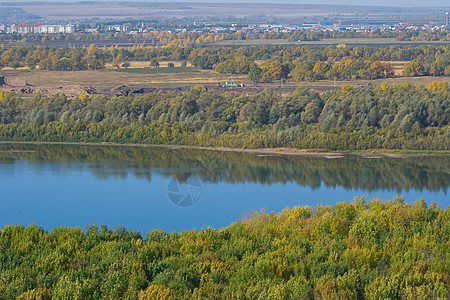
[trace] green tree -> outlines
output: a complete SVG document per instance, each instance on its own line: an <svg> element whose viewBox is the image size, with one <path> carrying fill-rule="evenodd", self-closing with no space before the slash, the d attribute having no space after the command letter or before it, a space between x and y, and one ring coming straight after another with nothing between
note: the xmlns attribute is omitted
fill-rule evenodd
<svg viewBox="0 0 450 300"><path fill-rule="evenodd" d="M404 65L403 74L406 76L420 76L425 75L425 69L422 62L418 60L414 60Z"/></svg>
<svg viewBox="0 0 450 300"><path fill-rule="evenodd" d="M155 58L153 58L150 63L150 65L151 67L158 68L160 64L159 63L157 59Z"/></svg>
<svg viewBox="0 0 450 300"><path fill-rule="evenodd" d="M255 66L252 67L249 72L248 77L252 82L257 83L261 81L262 77L262 69L255 65Z"/></svg>
<svg viewBox="0 0 450 300"><path fill-rule="evenodd" d="M20 67L21 67L21 63L19 61L15 60L11 61L8 65L10 65L8 66L14 69L16 69Z"/></svg>

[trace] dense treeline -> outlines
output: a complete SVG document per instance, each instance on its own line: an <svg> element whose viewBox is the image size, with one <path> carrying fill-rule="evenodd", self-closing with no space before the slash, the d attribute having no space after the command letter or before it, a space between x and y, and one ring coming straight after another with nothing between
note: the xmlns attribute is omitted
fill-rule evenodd
<svg viewBox="0 0 450 300"><path fill-rule="evenodd" d="M322 95L299 88L289 96L284 97L267 90L254 95L247 95L243 93L220 93L197 87L185 92L151 93L143 96L113 97L102 95L87 96L83 93L79 98L69 99L62 94L47 98L38 94L33 98L23 98L9 94L2 94L0 106L0 137L5 140L44 141L141 143L156 144L176 144L210 146L259 148L284 146L303 148L340 149L371 149L376 148L448 150L449 144L448 137L450 110L448 83L435 82L425 88L420 85L413 87L409 82L391 87L384 83L375 89L367 88L356 90L346 85L338 91L326 93Z"/></svg>
<svg viewBox="0 0 450 300"><path fill-rule="evenodd" d="M243 47L235 49L225 48L218 49L214 47L201 49L194 49L189 56L193 65L205 69L215 69L218 73L239 74L249 74L249 78L255 82L261 81L268 82L276 80L291 78L297 81L313 81L323 79L364 79L387 78L394 76L394 70L391 64L392 61L406 61L403 71L404 76L414 76L431 75L435 76L450 75L450 46L439 46L401 47L397 46L373 47L351 47L343 45L337 46L275 46ZM259 65L255 64L257 60L264 62Z"/></svg>
<svg viewBox="0 0 450 300"><path fill-rule="evenodd" d="M16 34L0 35L0 40L12 40L25 42L30 41L64 40L68 41L89 40L144 40L156 42L172 46L186 46L207 44L227 40L246 40L269 39L282 39L292 41L319 41L325 39L364 38L394 38L398 41L446 41L450 40L450 35L447 31L435 32L411 31L397 32L353 32L349 31L339 32L310 32L304 31L284 32L247 33L239 30L233 33L203 33L164 31L151 30L149 32L131 35L123 33L115 32L97 33L99 32L87 33L78 32L71 34ZM100 26L100 30L104 30L104 26Z"/></svg>
<svg viewBox="0 0 450 300"><path fill-rule="evenodd" d="M249 78L255 82L262 81L268 82L277 80L291 78L298 81L313 81L323 79L369 79L394 77L394 71L390 61L407 61L402 74L409 76L434 75L432 76L450 75L450 46L438 46L402 47L398 46L370 47L349 47L344 45L332 46L266 46L242 47L235 49L228 47L210 47L204 48L182 47L147 47L140 45L128 49L119 47L101 48L92 45L88 48L72 47L61 48L40 46L36 47L15 47L8 49L0 46L0 68L7 66L14 68L25 67L62 71L68 71L104 68L106 63L112 63L113 66L120 67L122 62L133 60L144 61L154 62L160 60L176 60L181 61L190 60L192 65L204 69L215 69L218 73L237 74L248 74ZM259 66L255 61L263 61Z"/></svg>
<svg viewBox="0 0 450 300"><path fill-rule="evenodd" d="M24 159L32 161L68 161L84 162L76 168L85 168L101 178L134 176L150 181L155 173L165 176L178 178L181 173L183 178L194 176L203 182L251 183L273 184L294 182L299 185L307 185L314 189L324 186L366 191L387 190L399 193L413 189L417 191L446 191L450 186L450 175L448 168L450 157L442 155L423 156L399 159L395 158L371 159L357 155L348 155L332 159L326 157L291 155L271 155L261 156L247 153L186 149L176 149L166 147L142 146L82 145L72 144L68 145L54 144L39 145L35 144L20 144L0 143L0 165L10 165L17 161ZM71 172L70 167L59 172ZM16 152L8 151L13 148ZM130 163L134 167L130 170ZM102 164L96 163L103 160Z"/></svg>
<svg viewBox="0 0 450 300"><path fill-rule="evenodd" d="M251 217L219 230L208 228L177 233L167 233L157 230L149 232L144 240L139 232L126 231L122 226L111 231L105 226L88 225L84 231L79 228L55 228L50 233L37 226L7 226L0 230L0 299L263 299L447 299L450 295L450 267L448 262L450 227L450 209L440 209L433 203L428 208L423 200L418 200L413 206L404 203L402 198L395 197L392 201L383 202L376 199L366 202L364 198L355 198L353 203L339 203L334 206L298 207L283 210L280 214L254 213Z"/></svg>

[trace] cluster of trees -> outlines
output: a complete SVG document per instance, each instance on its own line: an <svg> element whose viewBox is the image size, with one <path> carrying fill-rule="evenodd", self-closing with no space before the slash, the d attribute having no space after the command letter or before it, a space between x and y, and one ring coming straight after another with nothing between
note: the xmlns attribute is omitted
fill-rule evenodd
<svg viewBox="0 0 450 300"><path fill-rule="evenodd" d="M87 96L83 94L78 99L70 99L61 94L49 98L38 95L32 99L8 95L0 103L0 138L10 140L109 142L244 147L252 148L289 146L302 148L353 149L387 148L412 149L448 150L448 135L450 116L450 107L448 82L430 84L426 87L405 83L391 87L384 83L380 87L355 90L347 85L338 91L326 93L322 95L299 88L291 94L283 97L267 90L251 96L241 93L221 93L206 90L202 87L195 87L185 92L151 93L143 96L109 97L102 95Z"/></svg>
<svg viewBox="0 0 450 300"><path fill-rule="evenodd" d="M107 62L118 67L131 60L155 62L163 60L191 61L192 65L204 69L215 69L218 73L235 74L248 74L249 78L255 82L262 81L267 82L290 78L299 81L312 81L322 79L363 79L386 78L395 76L390 61L407 61L402 74L409 76L429 75L438 76L450 74L450 46L439 46L401 47L397 46L371 47L352 47L344 45L332 46L266 46L242 47L235 49L228 47L216 47L200 48L172 46L160 47L147 47L140 45L128 49L119 47L101 48L92 45L88 48L80 47L73 47L61 48L40 46L36 47L15 47L8 49L0 46L0 68L7 66L15 68L25 66L31 68L65 71L96 69L102 69ZM255 61L264 61L259 66Z"/></svg>
<svg viewBox="0 0 450 300"><path fill-rule="evenodd" d="M246 39L287 39L291 41L319 41L325 39L346 39L359 38L357 39L366 38L375 39L394 38L400 41L436 41L441 40L443 41L450 40L450 36L446 31L438 32L410 32L388 31L357 32L350 31L315 32L297 31L293 32L282 33L268 32L261 35L246 37Z"/></svg>
<svg viewBox="0 0 450 300"><path fill-rule="evenodd" d="M440 32L405 32L399 33L395 36L396 40L401 41L449 41L450 39L450 35L448 32L442 31Z"/></svg>
<svg viewBox="0 0 450 300"><path fill-rule="evenodd" d="M0 230L0 273L2 277L0 292L0 299L239 299L422 299L447 299L450 295L450 278L447 257L450 250L448 242L450 223L450 209L441 209L432 203L428 207L421 198L413 205L406 204L400 196L386 202L375 199L368 202L363 198L356 197L352 203L341 202L334 206L298 207L284 210L279 214L258 212L245 219L218 230L210 228L168 233L158 230L150 231L144 239L139 232L129 231L122 227L111 230L105 226L87 225L86 229L58 227L49 232L37 226L6 226Z"/></svg>
<svg viewBox="0 0 450 300"><path fill-rule="evenodd" d="M364 79L387 78L395 76L394 71L390 61L406 61L403 70L403 76L417 76L430 75L435 76L450 75L450 48L445 46L397 47L390 46L377 48L369 47L349 47L344 45L336 46L280 46L272 47L268 46L231 49L209 48L192 50L189 56L192 60L192 65L205 69L215 69L218 73L237 74L247 74L253 82L268 82L290 78L299 81L313 81L323 79ZM254 62L261 59L263 63L259 65Z"/></svg>
<svg viewBox="0 0 450 300"><path fill-rule="evenodd" d="M93 45L87 48L75 47L60 48L54 47L13 47L9 49L2 47L0 49L0 68L7 66L11 67L15 69L24 66L33 69L37 68L46 70L67 71L71 71L93 69L100 69L104 68L106 62L112 60L111 54L107 51L99 49Z"/></svg>
<svg viewBox="0 0 450 300"><path fill-rule="evenodd" d="M284 62L280 59L272 59L266 61L260 66L252 65L248 73L249 79L256 83L259 82L271 82L283 79L292 78L297 81L313 81L325 79L336 79L340 80L351 79L366 79L389 78L394 76L394 72L393 68L389 62L385 62L366 60L359 60L345 59L339 62L333 63L335 64L322 61L303 61L298 59L293 62ZM416 75L407 74L413 76L424 75L424 73ZM215 71L218 71L217 66Z"/></svg>
<svg viewBox="0 0 450 300"><path fill-rule="evenodd" d="M43 46L15 47L10 48L0 47L0 69L8 66L13 68L26 67L33 69L37 68L42 69L62 71L72 71L104 68L106 63L111 63L115 66L118 66L129 61L149 61L149 63L160 60L177 60L182 61L187 59L194 48L172 47L147 47L143 44L129 48L119 47L99 48L92 44L88 47L62 47L64 48Z"/></svg>

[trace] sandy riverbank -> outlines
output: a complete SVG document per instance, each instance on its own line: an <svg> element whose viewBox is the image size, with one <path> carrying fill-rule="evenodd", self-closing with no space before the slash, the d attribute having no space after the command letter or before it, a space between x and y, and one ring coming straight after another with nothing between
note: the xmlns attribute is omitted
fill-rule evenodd
<svg viewBox="0 0 450 300"><path fill-rule="evenodd" d="M329 151L322 149L306 149L284 148L270 148L248 149L240 148L218 147L207 147L180 145L157 145L135 144L103 143L82 143L78 142L74 143L64 142L26 142L0 141L0 145L11 144L9 145L19 144L42 145L75 145L98 146L132 147L155 147L173 149L188 149L227 152L237 152L257 155L260 156L270 156L293 155L316 157L323 157L331 159L336 159L344 157L344 155L356 155L370 159L389 158L406 158L427 156L434 155L450 155L450 151L431 151L409 150L376 149L372 149L363 151ZM17 152L15 149L11 148L4 152Z"/></svg>

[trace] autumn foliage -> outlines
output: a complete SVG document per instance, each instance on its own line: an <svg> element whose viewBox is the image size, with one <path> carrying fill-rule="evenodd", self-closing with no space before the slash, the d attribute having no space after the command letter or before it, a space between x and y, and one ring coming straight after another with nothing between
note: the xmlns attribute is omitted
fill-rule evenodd
<svg viewBox="0 0 450 300"><path fill-rule="evenodd" d="M84 231L79 228L56 228L49 232L37 226L6 226L0 230L0 273L2 280L0 291L1 299L256 299L449 299L450 278L448 261L450 229L450 209L439 209L434 202L428 205L420 199L413 205L405 203L401 196L385 202L375 199L369 201L357 197L350 203L341 202L333 206L319 205L315 207L301 206L286 209L279 213L256 212L242 221L234 223L223 229L206 228L199 230L167 233L160 230L150 231L144 239L140 233L126 230L122 227L111 230L104 226L88 225Z"/></svg>

